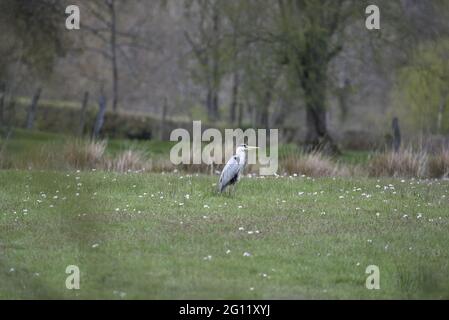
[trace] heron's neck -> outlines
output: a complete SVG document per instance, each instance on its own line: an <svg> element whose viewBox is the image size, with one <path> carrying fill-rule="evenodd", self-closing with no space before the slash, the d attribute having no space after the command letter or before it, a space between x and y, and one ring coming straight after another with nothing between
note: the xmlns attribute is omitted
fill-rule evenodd
<svg viewBox="0 0 449 320"><path fill-rule="evenodd" d="M246 163L246 154L245 150L237 150L237 155L239 158L239 164L245 165Z"/></svg>

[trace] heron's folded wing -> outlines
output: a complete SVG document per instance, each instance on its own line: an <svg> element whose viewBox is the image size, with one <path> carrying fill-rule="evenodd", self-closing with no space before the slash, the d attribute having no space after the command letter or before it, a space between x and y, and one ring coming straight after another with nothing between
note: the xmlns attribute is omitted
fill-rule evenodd
<svg viewBox="0 0 449 320"><path fill-rule="evenodd" d="M233 156L227 163L223 169L222 173L221 174L219 182L219 186L220 190L221 190L228 185L231 180L237 175L240 169L239 163L235 156Z"/></svg>

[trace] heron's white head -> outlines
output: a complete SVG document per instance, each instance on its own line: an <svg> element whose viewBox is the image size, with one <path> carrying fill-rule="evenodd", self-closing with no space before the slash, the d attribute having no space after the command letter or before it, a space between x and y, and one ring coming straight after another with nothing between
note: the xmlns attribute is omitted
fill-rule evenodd
<svg viewBox="0 0 449 320"><path fill-rule="evenodd" d="M259 149L259 147L255 147L246 145L247 144L242 144L237 147L236 152L237 154L244 153L246 151L253 149Z"/></svg>

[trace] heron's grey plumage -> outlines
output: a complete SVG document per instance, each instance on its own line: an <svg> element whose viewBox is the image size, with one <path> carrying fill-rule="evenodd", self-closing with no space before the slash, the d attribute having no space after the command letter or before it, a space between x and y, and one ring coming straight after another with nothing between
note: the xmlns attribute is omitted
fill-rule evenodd
<svg viewBox="0 0 449 320"><path fill-rule="evenodd" d="M219 187L219 191L222 192L226 187L235 183L238 181L240 173L244 166L245 165L240 163L240 159L238 156L234 155L227 163L223 169L223 170L220 176L218 187Z"/></svg>
<svg viewBox="0 0 449 320"><path fill-rule="evenodd" d="M221 173L218 186L221 193L225 188L238 182L241 174L243 174L246 163L247 154L246 156L247 150L254 149L258 149L258 147L249 147L245 144L242 144L237 148L236 153L227 163L223 169L222 173Z"/></svg>

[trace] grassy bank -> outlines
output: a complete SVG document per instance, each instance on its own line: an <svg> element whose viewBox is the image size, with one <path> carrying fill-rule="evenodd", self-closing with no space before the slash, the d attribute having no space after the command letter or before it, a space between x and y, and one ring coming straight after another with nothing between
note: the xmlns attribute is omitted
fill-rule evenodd
<svg viewBox="0 0 449 320"><path fill-rule="evenodd" d="M188 165L174 166L170 160L170 151L175 142L154 140L139 140L115 139L92 141L86 138L82 139L76 138L70 135L58 135L46 132L30 131L14 129L7 139L3 138L8 135L3 131L0 141L0 169L70 170L76 169L87 170L93 169L120 172L136 171L157 172L171 172L177 170L193 173L211 173L221 169L222 165ZM368 177L449 178L449 148L444 147L434 150L404 148L397 152L374 150L370 152L365 151L343 150L342 155L330 157L317 152L308 154L303 152L300 146L292 144L281 144L278 151L279 157L278 174L301 175L316 177ZM259 165L248 165L247 172L259 173ZM267 155L267 150L260 150Z"/></svg>

